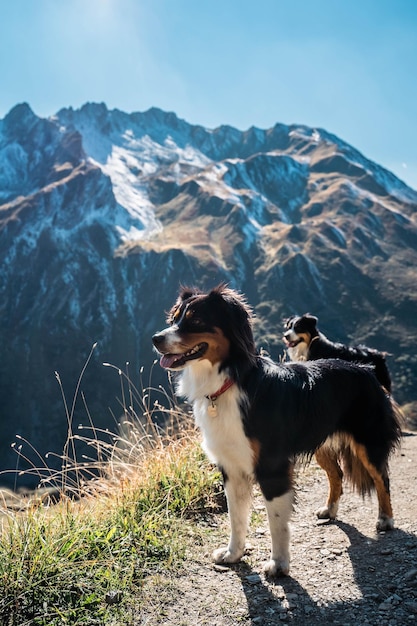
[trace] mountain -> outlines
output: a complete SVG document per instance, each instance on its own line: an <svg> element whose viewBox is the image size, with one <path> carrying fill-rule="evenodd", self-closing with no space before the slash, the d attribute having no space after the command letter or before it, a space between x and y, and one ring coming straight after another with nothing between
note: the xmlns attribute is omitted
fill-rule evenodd
<svg viewBox="0 0 417 626"><path fill-rule="evenodd" d="M16 467L16 454L9 448L18 433L43 456L49 450L60 454L66 441L67 423L57 371L69 405L81 371L93 344L98 343L80 384L86 400L75 403L74 425L87 422L85 403L97 428L115 430L114 416L120 415L121 377L101 363L108 362L124 371L127 361L132 382L139 385L140 368L152 373L152 384L166 384L166 374L154 366L150 335L165 325L164 316L174 300L180 283L205 288L224 280L245 293L256 314L257 343L277 359L282 355L282 320L289 315L308 311L319 316L319 327L330 339L365 344L387 351L397 401L413 402L417 369L417 192L337 137L322 129L280 124L266 130L253 127L244 132L225 125L213 130L189 124L175 115L155 108L131 115L99 104L86 104L80 110L64 109L47 119L37 117L27 104L16 105L0 123L0 309L1 313L0 414L1 470Z"/></svg>

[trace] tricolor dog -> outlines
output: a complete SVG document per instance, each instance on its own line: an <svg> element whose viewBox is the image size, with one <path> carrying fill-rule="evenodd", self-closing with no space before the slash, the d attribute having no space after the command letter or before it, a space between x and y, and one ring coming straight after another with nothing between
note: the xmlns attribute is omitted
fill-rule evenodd
<svg viewBox="0 0 417 626"><path fill-rule="evenodd" d="M293 316L285 320L285 328L283 338L286 345L288 354L291 360L298 361L315 360L325 358L339 358L347 361L359 363L368 363L374 367L375 375L386 390L391 393L391 378L386 363L386 354L377 350L363 345L355 346L350 346L337 342L330 341L317 327L318 318L307 313L301 316Z"/></svg>
<svg viewBox="0 0 417 626"><path fill-rule="evenodd" d="M400 429L396 412L389 397L368 367L333 359L299 363L275 363L257 353L253 336L251 311L242 295L223 284L206 293L193 289L183 289L168 316L168 327L153 336L153 344L161 356L160 363L163 368L178 372L177 391L192 403L196 422L202 432L205 451L222 470L232 532L228 544L213 553L215 563L234 563L240 560L244 552L254 481L258 483L264 498L269 522L272 543L270 559L265 566L266 574L273 576L289 573L289 524L294 498L293 471L294 462L298 455L310 456L316 452L319 458L324 443L334 456L345 460L345 476L361 494L376 490L379 506L377 525L378 530L390 530L394 525L389 491L388 458L400 439ZM328 502L319 513L320 517L335 517L342 489L342 475L329 476L330 490Z"/></svg>

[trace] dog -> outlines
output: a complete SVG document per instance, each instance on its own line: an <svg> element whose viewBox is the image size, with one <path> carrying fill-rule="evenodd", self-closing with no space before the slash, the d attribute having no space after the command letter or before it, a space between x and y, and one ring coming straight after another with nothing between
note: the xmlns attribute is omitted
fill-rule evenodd
<svg viewBox="0 0 417 626"><path fill-rule="evenodd" d="M237 562L243 557L251 504L253 483L258 482L264 498L271 534L271 555L264 568L267 577L289 574L289 523L294 501L293 469L296 458L302 456L308 458L326 442L336 458L343 456L346 461L346 477L363 495L375 488L379 505L377 528L382 531L394 527L389 487L388 458L400 440L400 429L396 413L390 399L368 367L335 359L298 363L277 363L257 353L252 330L252 312L243 295L222 284L206 292L183 287L168 316L168 327L155 334L152 339L162 367L179 373L176 391L192 403L195 420L203 435L203 446L209 457L222 470L231 528L228 546L219 548L212 553L215 563L227 564ZM322 517L335 517L342 488L342 477L330 467L330 491L327 505L321 513Z"/></svg>
<svg viewBox="0 0 417 626"><path fill-rule="evenodd" d="M337 358L356 363L367 363L373 366L377 378L383 387L390 393L392 389L391 377L386 362L386 353L381 352L363 345L355 346L348 346L341 343L331 341L317 329L318 318L307 313L301 316L293 316L286 319L284 323L285 332L283 338L290 359L294 361L305 361L326 358Z"/></svg>

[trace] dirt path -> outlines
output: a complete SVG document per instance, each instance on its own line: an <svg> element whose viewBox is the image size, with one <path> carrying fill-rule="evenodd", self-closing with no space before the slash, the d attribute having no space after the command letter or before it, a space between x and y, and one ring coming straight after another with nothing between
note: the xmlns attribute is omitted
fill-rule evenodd
<svg viewBox="0 0 417 626"><path fill-rule="evenodd" d="M348 625L402 626L417 623L417 433L408 433L403 438L401 448L391 460L391 487L396 529L392 532L377 534L374 529L377 516L376 498L362 500L358 495L348 492L342 496L338 520L332 523L317 522L314 510L326 500L327 482L324 474L314 463L298 474L298 502L292 519L291 562L290 576L273 581L266 580L262 572L262 562L268 557L269 533L264 510L259 499L255 499L255 508L248 540L253 547L240 565L227 568L213 566L210 561L210 552L228 539L227 515L216 515L214 521L199 525L194 545L180 573L171 577L152 578L144 590L145 604L140 613L134 616L132 624L152 626L234 626L238 625L269 626L284 623L302 626Z"/></svg>

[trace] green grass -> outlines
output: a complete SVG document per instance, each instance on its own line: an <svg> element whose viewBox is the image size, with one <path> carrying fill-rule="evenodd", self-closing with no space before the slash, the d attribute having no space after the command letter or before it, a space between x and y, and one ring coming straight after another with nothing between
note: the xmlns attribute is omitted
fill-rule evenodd
<svg viewBox="0 0 417 626"><path fill-rule="evenodd" d="M62 472L65 478L75 475L77 484L72 484L68 490L63 479L61 501L52 507L38 499L23 512L4 510L0 522L0 625L5 626L34 626L132 624L128 616L132 608L140 609L140 591L146 579L178 566L184 556L193 516L214 508L221 484L219 474L208 463L201 451L199 436L190 426L182 426L181 435L161 433L154 425L149 407L143 412L141 421L130 406L123 432L103 451L95 430L90 444L100 448L97 461L92 464L91 478L85 481L86 463L77 466L76 458L68 456ZM69 432L66 451L75 450L74 437L71 431L72 415L67 413ZM167 411L184 424L188 421L178 408L171 405ZM68 493L80 496L78 500L68 497ZM132 400L132 387L128 392Z"/></svg>
<svg viewBox="0 0 417 626"><path fill-rule="evenodd" d="M0 550L0 622L2 626L30 624L42 625L75 624L104 624L111 615L120 614L138 592L145 577L178 563L183 557L188 518L214 505L214 498L219 486L219 475L210 468L201 453L197 435L190 434L147 452L134 473L130 467L127 479L122 476L117 480L101 481L97 493L83 497L77 502L66 500L52 507L38 506L23 513L3 517Z"/></svg>

